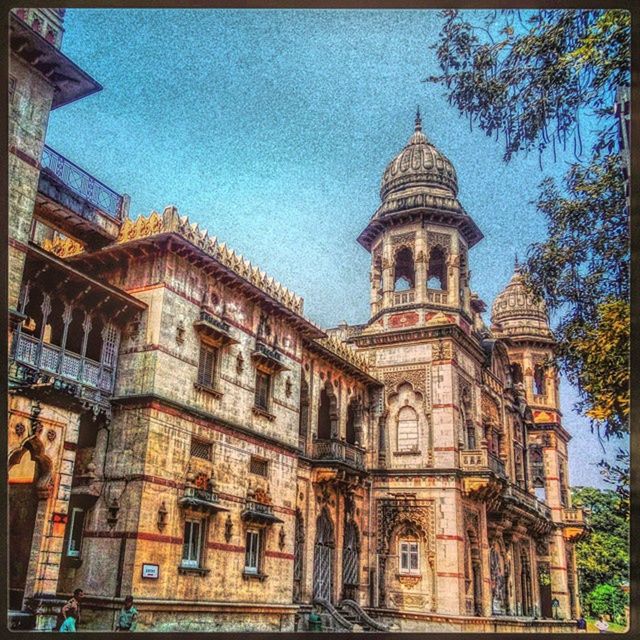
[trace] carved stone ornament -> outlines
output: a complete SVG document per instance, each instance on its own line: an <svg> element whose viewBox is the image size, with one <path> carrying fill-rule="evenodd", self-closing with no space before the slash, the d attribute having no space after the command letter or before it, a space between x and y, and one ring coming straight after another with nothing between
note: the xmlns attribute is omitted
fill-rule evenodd
<svg viewBox="0 0 640 640"><path fill-rule="evenodd" d="M56 431L52 429L49 429L46 434L48 442L53 442L56 438Z"/></svg>
<svg viewBox="0 0 640 640"><path fill-rule="evenodd" d="M414 575L398 574L397 577L399 583L406 587L410 589L416 586L422 579L422 575Z"/></svg>
<svg viewBox="0 0 640 640"><path fill-rule="evenodd" d="M16 435L21 438L24 434L26 432L26 428L23 423L17 423L14 428Z"/></svg>
<svg viewBox="0 0 640 640"><path fill-rule="evenodd" d="M181 345L184 343L186 330L184 323L181 319L176 326L176 340L177 344Z"/></svg>

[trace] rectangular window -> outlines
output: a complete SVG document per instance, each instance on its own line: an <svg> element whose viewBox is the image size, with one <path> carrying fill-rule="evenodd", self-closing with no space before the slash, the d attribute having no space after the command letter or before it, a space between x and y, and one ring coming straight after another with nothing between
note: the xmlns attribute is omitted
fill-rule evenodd
<svg viewBox="0 0 640 640"><path fill-rule="evenodd" d="M79 508L73 508L71 514L69 525L69 535L67 547L67 556L74 557L80 557L83 530L84 526L84 510Z"/></svg>
<svg viewBox="0 0 640 640"><path fill-rule="evenodd" d="M188 520L185 522L182 561L181 563L183 567L192 568L196 568L200 567L202 555L202 546L204 525L202 521Z"/></svg>
<svg viewBox="0 0 640 640"><path fill-rule="evenodd" d="M215 387L218 352L217 348L201 343L198 370L198 379L197 381L199 385L212 389Z"/></svg>
<svg viewBox="0 0 640 640"><path fill-rule="evenodd" d="M256 374L255 405L258 409L261 409L268 412L269 404L269 399L271 383L271 375L270 375L257 369Z"/></svg>
<svg viewBox="0 0 640 640"><path fill-rule="evenodd" d="M250 462L250 472L253 474L259 475L266 478L268 474L268 461L263 459L252 456Z"/></svg>
<svg viewBox="0 0 640 640"><path fill-rule="evenodd" d="M190 453L192 457L195 457L210 461L212 460L212 444L195 438L191 439Z"/></svg>
<svg viewBox="0 0 640 640"><path fill-rule="evenodd" d="M419 573L419 542L400 541L400 573Z"/></svg>
<svg viewBox="0 0 640 640"><path fill-rule="evenodd" d="M467 448L470 450L476 450L476 434L475 427L472 422L467 422Z"/></svg>
<svg viewBox="0 0 640 640"><path fill-rule="evenodd" d="M245 570L245 573L258 574L259 572L259 563L261 540L260 531L256 530L248 530L246 534Z"/></svg>

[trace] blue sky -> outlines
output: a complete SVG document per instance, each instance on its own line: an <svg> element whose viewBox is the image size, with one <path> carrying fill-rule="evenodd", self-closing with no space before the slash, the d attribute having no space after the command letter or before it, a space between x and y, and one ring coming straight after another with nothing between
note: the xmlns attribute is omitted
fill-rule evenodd
<svg viewBox="0 0 640 640"><path fill-rule="evenodd" d="M572 154L545 157L541 174L537 154L519 157L505 165L502 144L474 129L449 106L441 88L422 81L438 71L434 51L428 47L437 40L441 22L436 10L262 10L74 9L66 11L63 51L105 87L100 93L52 112L46 142L117 191L130 194L132 218L171 204L305 299L305 314L323 326L367 321L369 255L355 240L378 205L380 180L385 167L412 134L416 104L421 106L424 133L456 166L462 203L486 236L469 254L473 287L489 305L511 276L515 252L524 257L529 243L545 238L544 221L531 204L543 175L563 175ZM601 485L595 464L603 455L595 435L591 435L584 419L571 412L575 392L565 382L562 393L565 426L576 435L570 444L571 483Z"/></svg>

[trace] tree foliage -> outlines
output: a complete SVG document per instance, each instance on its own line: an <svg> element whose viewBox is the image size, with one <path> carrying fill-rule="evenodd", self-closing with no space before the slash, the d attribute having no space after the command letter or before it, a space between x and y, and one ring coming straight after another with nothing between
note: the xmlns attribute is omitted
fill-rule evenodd
<svg viewBox="0 0 640 640"><path fill-rule="evenodd" d="M536 205L547 221L548 239L530 247L526 268L530 287L559 318L556 334L559 342L558 365L579 389L581 401L578 407L606 437L628 433L629 293L629 246L628 213L621 159L617 152L618 123L613 113L617 87L630 84L630 12L622 10L551 10L491 12L483 24L473 24L458 10L443 11L444 27L435 49L442 73L428 79L445 87L450 102L487 134L503 138L506 162L516 153L572 145L577 161L568 171L560 187L549 177L542 182ZM583 126L585 121L597 128L590 149L583 149ZM615 469L609 468L609 478L615 477Z"/></svg>
<svg viewBox="0 0 640 640"><path fill-rule="evenodd" d="M572 505L585 508L588 514L590 526L592 530L590 536L576 545L576 559L579 572L581 599L586 603L590 593L600 585L607 584L617 585L629 579L629 524L625 506L620 496L614 491L604 491L589 487L577 487L572 490Z"/></svg>
<svg viewBox="0 0 640 640"><path fill-rule="evenodd" d="M625 622L624 610L625 606L628 602L628 595L621 590L619 586L608 584L603 584L597 586L594 590L589 593L585 599L584 603L588 611L594 616L609 615L615 621Z"/></svg>

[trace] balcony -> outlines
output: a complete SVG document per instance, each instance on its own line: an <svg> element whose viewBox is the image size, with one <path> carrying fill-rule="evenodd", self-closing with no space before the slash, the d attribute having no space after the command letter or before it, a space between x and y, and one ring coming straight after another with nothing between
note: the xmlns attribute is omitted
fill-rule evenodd
<svg viewBox="0 0 640 640"><path fill-rule="evenodd" d="M201 309L198 320L193 324L196 330L218 346L237 343L238 341L233 338L231 334L231 328L229 324L211 314L206 309Z"/></svg>
<svg viewBox="0 0 640 640"><path fill-rule="evenodd" d="M108 396L112 395L114 384L114 372L112 368L98 362L68 351L63 351L60 347L46 343L42 343L36 338L22 334L17 334L14 339L13 356L15 362L36 370L42 374L49 375L62 382L75 383L93 390L98 391L102 394Z"/></svg>
<svg viewBox="0 0 640 640"><path fill-rule="evenodd" d="M288 370L284 363L283 355L275 348L257 339L255 344L255 348L252 354L253 360L269 371L274 372Z"/></svg>
<svg viewBox="0 0 640 640"><path fill-rule="evenodd" d="M313 459L325 463L343 465L351 469L361 471L365 471L364 456L364 449L337 439L316 439L313 444Z"/></svg>
<svg viewBox="0 0 640 640"><path fill-rule="evenodd" d="M461 451L461 467L463 471L470 472L475 472L490 471L502 478L506 478L506 472L504 462L486 449Z"/></svg>
<svg viewBox="0 0 640 640"><path fill-rule="evenodd" d="M524 506L541 517L547 520L551 520L552 515L551 510L547 505L537 499L536 496L515 485L510 485L505 492L505 498L509 499Z"/></svg>
<svg viewBox="0 0 640 640"><path fill-rule="evenodd" d="M191 486L186 486L183 493L178 502L182 508L188 508L201 511L216 512L229 510L219 505L219 496L214 491Z"/></svg>
<svg viewBox="0 0 640 640"><path fill-rule="evenodd" d="M46 145L43 150L38 188L36 213L42 219L51 221L64 233L92 246L102 246L116 239L128 205L128 199L114 191L69 160Z"/></svg>
<svg viewBox="0 0 640 640"><path fill-rule="evenodd" d="M244 509L241 514L241 518L245 521L257 524L266 524L283 523L283 520L274 515L273 505L251 500L246 500Z"/></svg>
<svg viewBox="0 0 640 640"><path fill-rule="evenodd" d="M583 508L565 508L562 510L563 530L563 534L566 539L571 542L575 542L585 537L589 529Z"/></svg>
<svg viewBox="0 0 640 640"><path fill-rule="evenodd" d="M394 293L394 297L393 302L394 306L402 305L411 304L415 302L415 292L412 288L412 290L403 291L403 292Z"/></svg>

